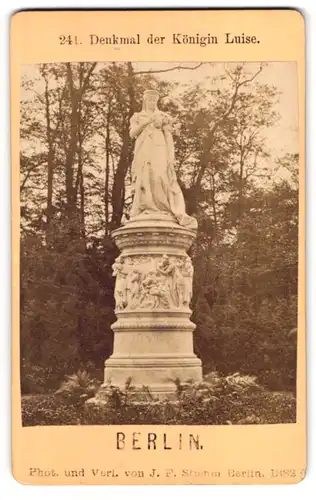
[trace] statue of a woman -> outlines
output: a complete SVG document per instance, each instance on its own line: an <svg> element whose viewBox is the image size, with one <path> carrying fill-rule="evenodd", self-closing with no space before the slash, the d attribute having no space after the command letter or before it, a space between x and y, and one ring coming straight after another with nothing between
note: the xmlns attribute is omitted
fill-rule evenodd
<svg viewBox="0 0 316 500"><path fill-rule="evenodd" d="M112 275L116 277L115 290L114 294L116 306L116 309L120 310L125 308L127 304L127 299L126 280L128 273L124 260L121 255L115 261L112 267L113 271Z"/></svg>
<svg viewBox="0 0 316 500"><path fill-rule="evenodd" d="M133 202L130 214L131 219L143 213L161 212L167 214L173 214L180 225L190 228L197 228L197 220L186 214L183 194L177 180L174 165L174 145L171 130L171 117L158 109L157 104L159 96L158 92L154 90L148 90L144 92L142 111L133 115L130 122L130 136L136 138L132 168Z"/></svg>

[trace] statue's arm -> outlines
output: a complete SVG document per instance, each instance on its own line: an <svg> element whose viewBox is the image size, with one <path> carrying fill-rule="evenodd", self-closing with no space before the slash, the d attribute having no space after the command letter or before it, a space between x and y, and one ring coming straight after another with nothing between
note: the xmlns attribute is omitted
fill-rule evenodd
<svg viewBox="0 0 316 500"><path fill-rule="evenodd" d="M163 269L159 267L158 269L161 274L165 276L167 276L169 273L169 271L163 270Z"/></svg>
<svg viewBox="0 0 316 500"><path fill-rule="evenodd" d="M175 158L175 154L173 137L172 136L171 129L170 125L165 125L163 128L163 130L166 142L168 153L168 161L170 162L174 162Z"/></svg>
<svg viewBox="0 0 316 500"><path fill-rule="evenodd" d="M136 138L152 120L151 118L141 123L140 123L138 114L134 114L131 119L130 122L130 128L129 130L131 139L132 138Z"/></svg>
<svg viewBox="0 0 316 500"><path fill-rule="evenodd" d="M168 161L172 163L173 163L175 159L174 140L173 142L172 131L172 118L169 114L165 113L163 113L163 124L162 129L164 134L167 147L168 155Z"/></svg>

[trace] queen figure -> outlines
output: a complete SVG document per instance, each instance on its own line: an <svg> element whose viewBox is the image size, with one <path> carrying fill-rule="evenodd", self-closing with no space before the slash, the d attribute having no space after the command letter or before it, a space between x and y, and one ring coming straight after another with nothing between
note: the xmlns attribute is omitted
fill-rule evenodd
<svg viewBox="0 0 316 500"><path fill-rule="evenodd" d="M196 219L186 214L183 194L177 180L174 165L174 145L171 130L171 117L158 109L157 104L159 96L158 92L154 90L146 90L143 96L143 106L141 112L133 114L130 123L130 136L136 139L132 169L132 178L133 200L130 217L133 218L143 214L157 213L158 212L174 216L179 224L186 227L195 229L197 225Z"/></svg>

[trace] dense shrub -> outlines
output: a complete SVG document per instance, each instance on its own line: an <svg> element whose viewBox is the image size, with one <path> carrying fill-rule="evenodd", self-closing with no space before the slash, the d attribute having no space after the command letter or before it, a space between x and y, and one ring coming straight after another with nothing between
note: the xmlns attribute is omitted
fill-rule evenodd
<svg viewBox="0 0 316 500"><path fill-rule="evenodd" d="M77 425L81 423L81 416L83 409L84 402L77 402L76 404L62 403L59 398L53 394L47 395L23 396L22 399L22 422L24 426L45 425Z"/></svg>
<svg viewBox="0 0 316 500"><path fill-rule="evenodd" d="M70 403L76 403L81 400L85 400L94 396L98 389L100 385L96 378L92 377L86 370L79 370L74 374L70 375L66 375L65 378L60 387L55 393L55 395L64 400Z"/></svg>
<svg viewBox="0 0 316 500"><path fill-rule="evenodd" d="M24 359L22 359L21 366L21 390L22 394L44 393L50 390L57 389L60 382L60 376L49 366L44 366L38 365L28 362Z"/></svg>
<svg viewBox="0 0 316 500"><path fill-rule="evenodd" d="M277 393L264 390L256 381L254 377L244 376L237 374L226 377L221 377L212 372L202 383L194 383L181 384L176 380L176 399L172 401L158 401L145 386L142 390L136 391L129 382L123 391L110 385L107 389L107 400L100 404L85 404L86 396L84 391L79 397L78 384L73 384L73 391L68 387L68 397L60 398L60 393L44 396L26 396L22 398L22 405L23 425L84 425L157 424L208 425L253 424L270 424L296 422L296 406L295 397L290 393ZM73 397L69 396L73 392Z"/></svg>

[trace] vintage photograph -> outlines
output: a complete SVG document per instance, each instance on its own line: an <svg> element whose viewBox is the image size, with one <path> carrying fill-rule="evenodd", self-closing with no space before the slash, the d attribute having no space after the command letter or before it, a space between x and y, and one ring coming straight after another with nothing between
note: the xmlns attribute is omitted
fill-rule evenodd
<svg viewBox="0 0 316 500"><path fill-rule="evenodd" d="M299 152L297 63L293 62L95 62L30 64L21 67L20 158L20 369L22 426L110 425L127 424L204 425L281 424L296 422L298 265L298 178Z"/></svg>

